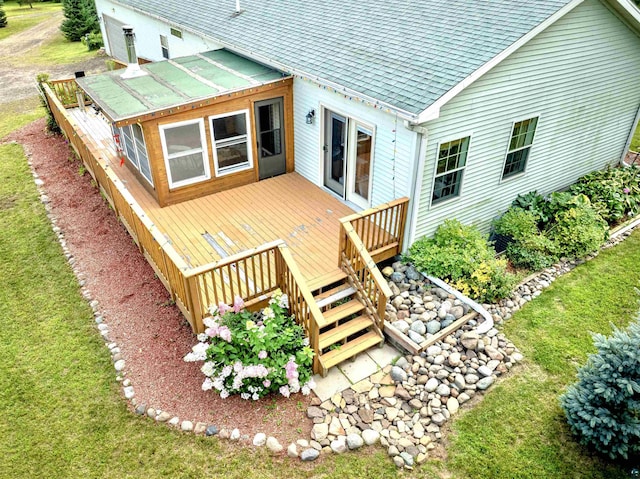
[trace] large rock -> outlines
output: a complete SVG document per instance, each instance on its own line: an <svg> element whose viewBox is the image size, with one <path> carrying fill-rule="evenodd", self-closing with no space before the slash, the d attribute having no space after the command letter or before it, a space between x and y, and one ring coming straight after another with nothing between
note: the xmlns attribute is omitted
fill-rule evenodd
<svg viewBox="0 0 640 479"><path fill-rule="evenodd" d="M449 310L449 314L453 315L456 320L461 318L464 314L464 308L461 306L454 306Z"/></svg>
<svg viewBox="0 0 640 479"><path fill-rule="evenodd" d="M493 376L489 376L481 379L476 383L477 388L480 390L485 390L490 387L493 383L495 379Z"/></svg>
<svg viewBox="0 0 640 479"><path fill-rule="evenodd" d="M283 450L283 446L279 443L277 439L271 436L267 438L266 442L266 446L269 451L273 453L279 453Z"/></svg>
<svg viewBox="0 0 640 479"><path fill-rule="evenodd" d="M441 322L436 320L432 320L428 322L427 321L426 328L427 333L431 334L435 334L439 332L441 328Z"/></svg>
<svg viewBox="0 0 640 479"><path fill-rule="evenodd" d="M460 339L461 344L467 349L471 350L475 350L477 347L479 339L479 334L475 331L468 331L463 333Z"/></svg>
<svg viewBox="0 0 640 479"><path fill-rule="evenodd" d="M402 368L397 366L393 366L391 369L390 374L391 378L396 382L402 382L407 380L407 374Z"/></svg>
<svg viewBox="0 0 640 479"><path fill-rule="evenodd" d="M446 397L450 395L451 393L450 387L443 383L442 383L440 384L439 384L435 392L441 396Z"/></svg>
<svg viewBox="0 0 640 479"><path fill-rule="evenodd" d="M307 417L311 419L319 418L323 418L324 416L324 412L319 407L315 406L310 406L307 411Z"/></svg>
<svg viewBox="0 0 640 479"><path fill-rule="evenodd" d="M448 410L452 415L456 413L459 409L459 403L457 399L452 397L450 397L447 401L446 405Z"/></svg>
<svg viewBox="0 0 640 479"><path fill-rule="evenodd" d="M440 383L439 382L436 378L430 378L425 385L425 390L428 392L434 392L437 388Z"/></svg>
<svg viewBox="0 0 640 479"><path fill-rule="evenodd" d="M398 320L391 323L393 324L391 325L404 334L407 334L410 329L410 326L406 321L402 320Z"/></svg>
<svg viewBox="0 0 640 479"><path fill-rule="evenodd" d="M456 367L460 365L461 359L461 354L458 352L454 352L449 355L447 360L450 366L455 368Z"/></svg>
<svg viewBox="0 0 640 479"><path fill-rule="evenodd" d="M295 443L292 443L288 446L287 451L287 456L293 458L294 458L298 457L298 453L297 446Z"/></svg>
<svg viewBox="0 0 640 479"><path fill-rule="evenodd" d="M311 448L303 451L300 455L301 460L306 462L315 460L319 457L319 453L320 452L315 449Z"/></svg>
<svg viewBox="0 0 640 479"><path fill-rule="evenodd" d="M325 423L315 424L312 429L311 434L311 438L319 442L320 442L327 438L329 430L329 425Z"/></svg>
<svg viewBox="0 0 640 479"><path fill-rule="evenodd" d="M412 330L408 330L408 335L411 340L417 344L421 344L426 340L424 339L426 338Z"/></svg>
<svg viewBox="0 0 640 479"><path fill-rule="evenodd" d="M347 448L347 446L344 437L341 437L333 441L331 441L330 446L331 449L334 453L339 454L346 452Z"/></svg>
<svg viewBox="0 0 640 479"><path fill-rule="evenodd" d="M422 279L422 275L417 271L413 265L410 265L404 273L408 280L418 281Z"/></svg>
<svg viewBox="0 0 640 479"><path fill-rule="evenodd" d="M411 324L410 329L413 331L423 336L426 332L426 328L425 324L421 321L415 321Z"/></svg>
<svg viewBox="0 0 640 479"><path fill-rule="evenodd" d="M264 446L266 442L267 439L266 434L262 433L257 433L254 437L253 441L253 445L259 447Z"/></svg>
<svg viewBox="0 0 640 479"><path fill-rule="evenodd" d="M445 416L441 413L435 413L431 418L431 422L437 426L441 426L446 420Z"/></svg>
<svg viewBox="0 0 640 479"><path fill-rule="evenodd" d="M380 439L380 434L379 432L372 429L366 429L362 431L362 438L365 444L370 445L376 444Z"/></svg>
<svg viewBox="0 0 640 479"><path fill-rule="evenodd" d="M346 438L347 447L351 450L357 449L363 446L364 442L363 438L358 434L349 434Z"/></svg>

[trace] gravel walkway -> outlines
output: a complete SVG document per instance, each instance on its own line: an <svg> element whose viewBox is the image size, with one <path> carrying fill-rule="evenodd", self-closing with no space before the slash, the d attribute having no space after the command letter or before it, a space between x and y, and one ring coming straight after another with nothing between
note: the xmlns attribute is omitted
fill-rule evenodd
<svg viewBox="0 0 640 479"><path fill-rule="evenodd" d="M196 342L186 321L176 307L169 304L169 295L113 213L92 183L90 175L79 176L80 162L74 158L70 161L69 147L62 137L44 134L44 120L39 120L6 138L23 144L34 169L42 181L52 213L63 233L75 267L79 270L84 286L98 303L100 312L109 328L109 340L117 343L126 362L126 376L134 386L137 403L165 411L184 420L206 423L229 429L238 428L246 440L261 431L274 436L284 443L309 436L312 423L304 416L311 398L298 395L288 398L271 396L259 401L245 401L235 397L222 400L217 395L201 391L202 375L195 363L184 363L183 357Z"/></svg>

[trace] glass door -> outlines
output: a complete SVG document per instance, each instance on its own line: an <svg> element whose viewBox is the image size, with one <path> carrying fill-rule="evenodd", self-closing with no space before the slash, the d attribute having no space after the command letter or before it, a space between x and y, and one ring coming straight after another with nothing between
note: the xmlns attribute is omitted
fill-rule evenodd
<svg viewBox="0 0 640 479"><path fill-rule="evenodd" d="M371 172L373 148L373 131L353 120L350 120L349 144L348 181L349 186L346 199L365 209L370 206Z"/></svg>
<svg viewBox="0 0 640 479"><path fill-rule="evenodd" d="M343 198L345 193L345 177L347 146L347 119L336 113L326 110L325 121L324 163L324 185Z"/></svg>
<svg viewBox="0 0 640 479"><path fill-rule="evenodd" d="M258 157L259 175L259 179L263 179L286 173L286 162L284 136L283 97L255 102L255 116Z"/></svg>

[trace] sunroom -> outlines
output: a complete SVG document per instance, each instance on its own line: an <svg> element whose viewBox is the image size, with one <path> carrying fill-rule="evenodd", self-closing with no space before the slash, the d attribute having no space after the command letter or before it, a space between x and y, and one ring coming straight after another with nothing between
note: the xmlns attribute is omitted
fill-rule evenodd
<svg viewBox="0 0 640 479"><path fill-rule="evenodd" d="M292 120L288 112L292 112L292 79L281 73L222 49L200 54L137 66L132 70L118 70L99 75L78 78L77 83L91 99L97 114L102 114L111 123L114 143L122 160L161 207L207 195L293 171Z"/></svg>

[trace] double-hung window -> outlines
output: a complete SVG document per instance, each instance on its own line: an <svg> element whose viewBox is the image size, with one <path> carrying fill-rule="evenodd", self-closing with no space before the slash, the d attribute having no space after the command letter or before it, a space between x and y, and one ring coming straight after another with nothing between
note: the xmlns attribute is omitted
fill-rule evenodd
<svg viewBox="0 0 640 479"><path fill-rule="evenodd" d="M466 165L467 154L469 148L470 136L459 139L443 143L439 146L432 198L432 204L454 197L459 196L461 187L464 169Z"/></svg>
<svg viewBox="0 0 640 479"><path fill-rule="evenodd" d="M205 136L204 119L196 119L160 126L160 135L170 189L210 179L210 173Z"/></svg>
<svg viewBox="0 0 640 479"><path fill-rule="evenodd" d="M129 161L144 177L153 186L153 181L145 142L142 129L139 124L135 123L119 128L115 127L113 130L120 134L120 142L126 157Z"/></svg>
<svg viewBox="0 0 640 479"><path fill-rule="evenodd" d="M214 161L216 176L221 176L227 174L253 168L251 145L249 133L249 114L248 109L234 112L209 117L211 129L211 137L213 149Z"/></svg>
<svg viewBox="0 0 640 479"><path fill-rule="evenodd" d="M163 58L168 59L170 58L169 49L169 45L167 36L163 35L160 35L160 41L161 51Z"/></svg>
<svg viewBox="0 0 640 479"><path fill-rule="evenodd" d="M504 166L502 179L524 172L533 142L538 119L537 117L517 122L513 126L512 132Z"/></svg>

